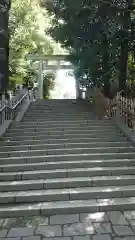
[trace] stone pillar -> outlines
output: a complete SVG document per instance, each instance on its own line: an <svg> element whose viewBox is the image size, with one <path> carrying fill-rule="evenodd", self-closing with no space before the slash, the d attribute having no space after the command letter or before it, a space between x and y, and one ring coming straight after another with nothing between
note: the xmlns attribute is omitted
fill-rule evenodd
<svg viewBox="0 0 135 240"><path fill-rule="evenodd" d="M92 95L93 97L92 88L91 87L87 87L86 90L86 99L89 99L87 100L91 99Z"/></svg>
<svg viewBox="0 0 135 240"><path fill-rule="evenodd" d="M76 99L82 99L82 90L80 88L80 83L78 79L76 79Z"/></svg>
<svg viewBox="0 0 135 240"><path fill-rule="evenodd" d="M39 99L43 99L43 62L44 61L40 60L39 65L38 81L39 96Z"/></svg>
<svg viewBox="0 0 135 240"><path fill-rule="evenodd" d="M76 79L76 98L77 100L80 96L80 86L79 81L80 80Z"/></svg>
<svg viewBox="0 0 135 240"><path fill-rule="evenodd" d="M79 89L79 94L78 98L81 99L82 99L82 91L83 90Z"/></svg>

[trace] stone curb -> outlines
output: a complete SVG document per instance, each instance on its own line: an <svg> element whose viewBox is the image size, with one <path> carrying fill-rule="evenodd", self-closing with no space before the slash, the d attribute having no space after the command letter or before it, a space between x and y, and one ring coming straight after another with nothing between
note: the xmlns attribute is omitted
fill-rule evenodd
<svg viewBox="0 0 135 240"><path fill-rule="evenodd" d="M126 125L121 117L117 117L115 118L116 117L112 118L112 120L120 130L127 139L132 142L132 145L135 146L135 131L130 130L127 125Z"/></svg>
<svg viewBox="0 0 135 240"><path fill-rule="evenodd" d="M21 111L20 109L20 111L17 115L15 119L16 120L6 120L0 127L0 139L2 138L5 133L9 128L11 125L13 121L18 122L20 122L24 116L24 115L27 111L33 101L31 100L26 102L23 104Z"/></svg>
<svg viewBox="0 0 135 240"><path fill-rule="evenodd" d="M15 119L16 122L20 122L24 116L30 106L33 101L31 100L27 101L23 104L23 105L20 111L17 115Z"/></svg>
<svg viewBox="0 0 135 240"><path fill-rule="evenodd" d="M0 128L0 140L4 134L10 126L12 122L12 120L8 120L4 122L5 123L1 125Z"/></svg>

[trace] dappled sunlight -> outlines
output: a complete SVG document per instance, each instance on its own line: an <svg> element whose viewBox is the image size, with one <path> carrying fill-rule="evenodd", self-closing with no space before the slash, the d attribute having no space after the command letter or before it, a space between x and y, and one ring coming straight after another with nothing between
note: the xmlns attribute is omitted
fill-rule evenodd
<svg viewBox="0 0 135 240"><path fill-rule="evenodd" d="M98 199L97 201L100 205L107 206L113 204L114 204L115 200L113 199Z"/></svg>
<svg viewBox="0 0 135 240"><path fill-rule="evenodd" d="M64 226L64 231L66 236L82 235L89 234L91 235L94 234L95 230L94 232L94 228L93 225L89 222L85 222L83 223L77 223L69 224Z"/></svg>
<svg viewBox="0 0 135 240"><path fill-rule="evenodd" d="M107 216L106 213L102 212L98 212L96 213L85 213L80 215L81 217L81 221L84 222L103 222L107 220Z"/></svg>
<svg viewBox="0 0 135 240"><path fill-rule="evenodd" d="M23 184L21 182L17 181L13 181L9 183L12 185L18 185L18 183Z"/></svg>
<svg viewBox="0 0 135 240"><path fill-rule="evenodd" d="M124 214L125 217L130 220L135 220L135 211L125 211Z"/></svg>
<svg viewBox="0 0 135 240"><path fill-rule="evenodd" d="M111 188L105 188L102 190L100 191L103 192L108 192L117 191L121 189L118 187L113 187Z"/></svg>
<svg viewBox="0 0 135 240"><path fill-rule="evenodd" d="M129 203L134 203L135 205L135 197L131 197L128 199Z"/></svg>
<svg viewBox="0 0 135 240"><path fill-rule="evenodd" d="M41 196L39 195L44 194L44 190L39 190L41 191L35 190L34 193L32 191L26 192L27 191L22 191L17 193L17 197L18 196L22 197L20 196L27 196L25 195L30 196L34 196L32 195L37 196Z"/></svg>

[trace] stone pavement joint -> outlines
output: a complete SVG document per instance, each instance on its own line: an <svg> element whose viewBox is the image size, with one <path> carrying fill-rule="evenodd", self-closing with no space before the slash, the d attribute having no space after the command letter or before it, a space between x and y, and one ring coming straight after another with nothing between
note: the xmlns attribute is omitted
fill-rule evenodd
<svg viewBox="0 0 135 240"><path fill-rule="evenodd" d="M63 230L64 236L69 236L80 235L84 235L91 234L91 235L95 233L94 226L90 223L76 223L72 224L64 225Z"/></svg>
<svg viewBox="0 0 135 240"><path fill-rule="evenodd" d="M135 211L127 211L123 212L117 211L112 212L81 213L62 215L54 215L49 217L43 216L39 216L15 218L10 218L0 219L0 240L135 240Z"/></svg>
<svg viewBox="0 0 135 240"><path fill-rule="evenodd" d="M84 236L75 236L74 235L73 240L90 240L90 236L88 235Z"/></svg>
<svg viewBox="0 0 135 240"><path fill-rule="evenodd" d="M6 229L4 229L0 231L0 238L6 237L6 236L8 232L8 230Z"/></svg>
<svg viewBox="0 0 135 240"><path fill-rule="evenodd" d="M37 228L35 232L36 235L41 235L45 237L55 237L62 236L62 229L61 225L57 225L53 226L41 226L37 227Z"/></svg>
<svg viewBox="0 0 135 240"><path fill-rule="evenodd" d="M114 225L113 228L116 235L121 236L126 236L135 235L135 234L132 230L131 227L122 225L117 225L119 226Z"/></svg>
<svg viewBox="0 0 135 240"><path fill-rule="evenodd" d="M53 225L54 223L54 225L58 224L62 224L73 223L79 222L79 214L72 214L68 215L55 215L50 217L50 224Z"/></svg>
<svg viewBox="0 0 135 240"><path fill-rule="evenodd" d="M126 220L123 214L119 211L116 211L112 212L108 212L107 214L109 218L112 223L112 224L117 225L129 225L128 221Z"/></svg>
<svg viewBox="0 0 135 240"><path fill-rule="evenodd" d="M56 237L52 238L44 238L41 240L72 240L72 238L70 237ZM85 239L84 238L84 240L85 240Z"/></svg>
<svg viewBox="0 0 135 240"><path fill-rule="evenodd" d="M112 230L111 224L109 223L94 223L93 226L94 224L94 228L97 234L102 234L113 233Z"/></svg>
<svg viewBox="0 0 135 240"><path fill-rule="evenodd" d="M23 237L22 240L41 240L41 236L30 236L28 237Z"/></svg>
<svg viewBox="0 0 135 240"><path fill-rule="evenodd" d="M5 237L7 238L0 238L0 240L21 240L22 237L9 238ZM37 238L37 240L38 240L38 239Z"/></svg>
<svg viewBox="0 0 135 240"><path fill-rule="evenodd" d="M25 236L29 236L34 235L35 228L31 227L25 227L23 228L11 228L8 233L7 236L8 237L13 238L11 237L16 237L23 236L21 237Z"/></svg>
<svg viewBox="0 0 135 240"><path fill-rule="evenodd" d="M135 240L135 237L131 237L130 236L126 237L121 237L123 238L119 237L114 238L114 240Z"/></svg>
<svg viewBox="0 0 135 240"><path fill-rule="evenodd" d="M111 235L97 235L93 236L92 240L112 240L110 236Z"/></svg>

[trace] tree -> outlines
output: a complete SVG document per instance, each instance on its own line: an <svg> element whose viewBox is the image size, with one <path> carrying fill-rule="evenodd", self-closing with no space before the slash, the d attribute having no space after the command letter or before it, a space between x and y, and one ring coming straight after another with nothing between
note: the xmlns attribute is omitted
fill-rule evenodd
<svg viewBox="0 0 135 240"><path fill-rule="evenodd" d="M29 81L29 77L34 74L31 68L31 61L26 61L25 56L28 53L48 54L59 53L64 52L60 45L55 42L47 32L48 26L50 26L51 22L48 16L46 9L42 9L39 5L39 1L31 0L12 0L12 6L10 12L9 26L10 32L10 56L9 61L11 74L10 81L10 86L14 87L16 83L27 83L27 85Z"/></svg>
<svg viewBox="0 0 135 240"><path fill-rule="evenodd" d="M48 98L50 95L50 90L53 90L55 86L55 74L53 73L47 73L44 75L43 86L43 94L44 98Z"/></svg>
<svg viewBox="0 0 135 240"><path fill-rule="evenodd" d="M8 77L9 73L8 69L9 53L9 36L8 25L9 13L10 5L10 1L1 0L0 3L0 98L2 93L6 88L8 83Z"/></svg>
<svg viewBox="0 0 135 240"><path fill-rule="evenodd" d="M124 89L127 83L127 73L126 69L129 51L131 51L130 46L133 45L134 39L134 33L131 38L133 31L132 27L135 17L133 10L134 9L128 6L133 4L127 0L115 1L95 1L95 2L88 0L74 0L74 2L66 0L53 0L47 2L45 5L53 19L53 26L51 26L50 31L55 40L60 42L70 53L70 59L76 67L77 71L76 72L78 78L87 78L86 84L90 82L99 86L103 86L103 91L106 96L112 98L114 94L111 89L114 81L114 76L119 75L119 88ZM132 13L132 19L131 16L131 11Z"/></svg>

